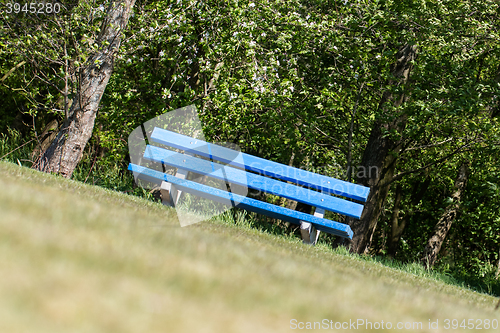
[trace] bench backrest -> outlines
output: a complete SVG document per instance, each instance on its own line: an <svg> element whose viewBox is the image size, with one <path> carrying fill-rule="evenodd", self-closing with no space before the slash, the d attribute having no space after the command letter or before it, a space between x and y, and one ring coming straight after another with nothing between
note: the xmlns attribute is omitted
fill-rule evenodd
<svg viewBox="0 0 500 333"><path fill-rule="evenodd" d="M154 146L148 145L145 150L144 157L150 160L199 174L206 175L235 184L246 186L253 189L304 203L312 206L321 208L348 216L360 218L363 209L363 205L358 203L349 201L326 194L271 178L237 169L230 166L213 162L192 156L190 156Z"/></svg>
<svg viewBox="0 0 500 333"><path fill-rule="evenodd" d="M170 147L179 149L218 161L266 176L272 177L291 182L330 194L334 194L364 202L366 201L369 193L369 188L364 186L354 184L334 178L321 175L308 171L292 167L244 153L237 152L228 148L198 140L170 131L159 128L155 128L151 135L151 141L162 144Z"/></svg>

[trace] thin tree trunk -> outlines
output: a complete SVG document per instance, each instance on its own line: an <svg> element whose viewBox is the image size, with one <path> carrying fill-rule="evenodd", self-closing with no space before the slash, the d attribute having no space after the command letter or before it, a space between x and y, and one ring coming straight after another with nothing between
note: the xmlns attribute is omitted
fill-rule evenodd
<svg viewBox="0 0 500 333"><path fill-rule="evenodd" d="M349 247L351 252L364 253L369 249L377 223L389 190L389 185L393 178L397 159L396 155L401 150L401 143L391 139L385 132L395 130L400 133L406 125L406 115L399 115L389 122L385 123L378 121L374 125L362 158L361 166L364 171L361 175L358 171L358 183L370 187L370 193L360 220L349 218L345 221L350 225L354 235L352 240L347 240L345 244ZM393 75L400 80L388 82L392 85L405 85L408 81L409 77L416 55L417 49L415 45L406 44L397 52L397 61L392 70ZM404 93L399 96L394 96L389 92L385 92L378 108L384 108L386 103L391 101L395 107L400 106L406 101L407 97Z"/></svg>
<svg viewBox="0 0 500 333"><path fill-rule="evenodd" d="M443 243L453 223L457 216L460 207L460 203L466 188L469 172L469 161L462 163L459 169L456 181L454 187L454 192L451 197L453 202L448 206L436 225L434 231L427 244L424 250L424 253L421 259L422 264L428 269L434 266Z"/></svg>
<svg viewBox="0 0 500 333"><path fill-rule="evenodd" d="M400 240L408 221L414 213L412 207L416 206L422 199L430 184L431 178L427 176L423 182L419 181L414 183L411 198L411 207L404 210L407 211L401 219L400 214L399 214L402 196L402 188L399 184L396 189L396 199L394 204L393 213L391 217L391 233L388 246L388 255L392 257L396 255ZM426 173L428 176L428 169Z"/></svg>
<svg viewBox="0 0 500 333"><path fill-rule="evenodd" d="M500 252L499 254L499 258L497 271L495 275L495 279L499 279L498 278L500 274Z"/></svg>
<svg viewBox="0 0 500 333"><path fill-rule="evenodd" d="M103 23L101 30L96 42L99 46L99 50L89 58L84 69L80 72L80 84L67 116L56 138L34 166L35 169L46 172L59 174L69 179L81 158L85 147L92 134L99 104L112 72L114 55L121 43L121 34L128 22L135 0L116 0L111 3L107 11L107 16Z"/></svg>
<svg viewBox="0 0 500 333"><path fill-rule="evenodd" d="M406 219L399 220L400 205L402 197L402 187L399 183L396 188L395 199L391 219L390 224L391 222L391 232L388 247L388 252L389 256L393 257L395 255L400 238L406 224Z"/></svg>

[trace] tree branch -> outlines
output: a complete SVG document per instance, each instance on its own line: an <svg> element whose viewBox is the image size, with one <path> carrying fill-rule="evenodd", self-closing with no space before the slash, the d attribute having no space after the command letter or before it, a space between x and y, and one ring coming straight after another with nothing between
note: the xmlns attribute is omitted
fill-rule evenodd
<svg viewBox="0 0 500 333"><path fill-rule="evenodd" d="M415 169L402 172L394 176L388 181L384 184L383 185L383 186L387 186L394 182L399 180L403 178L405 176L409 174L415 173L419 173L432 166L438 164L447 160L451 157L455 155L463 149L471 145L473 143L471 142L470 142L463 145L462 145L449 154L437 160L422 167Z"/></svg>
<svg viewBox="0 0 500 333"><path fill-rule="evenodd" d="M436 143L422 146L418 147L412 147L405 150L407 151L415 150L419 149L423 149L437 146L448 142L453 141L453 138L450 138L443 141Z"/></svg>

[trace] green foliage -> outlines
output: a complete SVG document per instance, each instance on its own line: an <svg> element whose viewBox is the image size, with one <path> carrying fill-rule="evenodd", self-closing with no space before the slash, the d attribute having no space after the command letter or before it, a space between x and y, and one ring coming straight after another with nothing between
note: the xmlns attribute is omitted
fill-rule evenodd
<svg viewBox="0 0 500 333"><path fill-rule="evenodd" d="M127 137L134 128L157 115L191 104L197 105L209 140L236 142L245 152L344 179L350 178L345 168L358 165L372 129L379 124L404 119L405 123L400 132L388 131L383 134L401 142L401 151L396 152L396 173L408 173L397 181L404 188L400 218L409 218L395 258L403 262L417 262L437 221L449 202L458 166L464 158L474 161L473 171L459 215L451 230L436 269L461 279L473 275L491 283L499 257L499 210L498 143L500 139L498 100L500 85L498 68L500 39L497 31L499 6L497 1L442 0L438 1L250 1L181 1L145 0L136 2L135 14L130 20L120 52L116 55L114 72L101 102L93 135L73 178L89 183L144 195L151 195L134 187L132 178L126 169L128 157ZM98 46L94 43L104 14L105 1L80 1L58 16L47 19L26 16L18 17L3 15L0 21L0 72L2 77L15 68L0 84L0 130L12 149L22 141L12 141L6 131L9 126L21 129L24 143L34 136L24 124L34 125L38 132L53 118L63 119L78 83L78 74L86 60ZM409 82L403 87L391 73L398 49L405 44L417 45L418 53ZM393 183L373 243L372 253L385 254L394 200ZM248 224L279 234L290 234L291 229L249 216ZM409 99L397 108L391 100L381 105L383 94L390 94L395 100L405 94ZM412 198L412 192L420 190L424 178L430 178L430 185L417 203ZM20 150L7 158L31 159ZM322 241L331 244L332 238L323 236Z"/></svg>
<svg viewBox="0 0 500 333"><path fill-rule="evenodd" d="M18 131L17 130L8 128L5 132L0 132L0 160L8 161L22 165L32 166L32 160L32 153L36 143L34 139L29 140Z"/></svg>
<svg viewBox="0 0 500 333"><path fill-rule="evenodd" d="M16 68L1 84L0 94L8 95L7 102L0 107L0 114L6 114L10 119L29 115L31 126L33 122L32 116L36 119L36 130L41 131L48 122L55 118L64 119L78 85L80 72L85 61L88 57L97 47L93 42L96 38L105 12L94 7L95 3L84 1L75 2L68 0L57 15L42 15L9 13L2 11L0 22L0 41L2 45L0 53L2 75L7 74L9 70ZM28 130L20 124L17 124L24 131ZM0 123L3 128L5 124ZM21 63L25 64L18 67Z"/></svg>

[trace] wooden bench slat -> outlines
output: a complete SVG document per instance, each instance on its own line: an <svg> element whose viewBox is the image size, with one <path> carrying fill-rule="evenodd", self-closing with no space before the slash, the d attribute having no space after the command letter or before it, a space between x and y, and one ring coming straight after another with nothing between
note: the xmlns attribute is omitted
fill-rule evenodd
<svg viewBox="0 0 500 333"><path fill-rule="evenodd" d="M198 140L173 132L159 128L155 128L152 133L150 139L154 142L162 144L216 160L231 165L238 167L267 176L273 177L316 189L316 190L343 196L356 200L366 202L370 188L363 186L321 175L308 171L288 166L244 153L237 152L228 148Z"/></svg>
<svg viewBox="0 0 500 333"><path fill-rule="evenodd" d="M358 203L349 201L329 195L274 179L236 169L226 165L220 164L157 147L148 145L145 150L144 157L153 161L159 162L185 170L227 181L227 182L245 186L257 190L262 191L324 209L359 219L363 210L363 205Z"/></svg>
<svg viewBox="0 0 500 333"><path fill-rule="evenodd" d="M138 175L143 179L158 183L164 181L172 183L177 187L187 192L219 202L225 203L230 202L234 202L238 208L241 208L261 214L293 223L298 225L302 221L310 222L319 230L333 234L342 237L352 238L353 233L348 225L318 217L279 206L260 201L222 190L187 180L180 179L173 176L137 165L130 163L128 169Z"/></svg>

